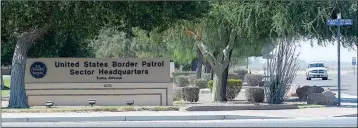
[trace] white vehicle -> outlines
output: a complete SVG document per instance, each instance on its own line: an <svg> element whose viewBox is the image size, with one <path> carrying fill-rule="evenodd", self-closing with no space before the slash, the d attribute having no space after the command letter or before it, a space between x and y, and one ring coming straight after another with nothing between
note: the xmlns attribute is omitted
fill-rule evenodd
<svg viewBox="0 0 358 128"><path fill-rule="evenodd" d="M324 64L319 62L314 62L316 63L310 63L307 68L306 71L306 80L311 80L311 78L322 78L322 80L328 80L328 76L327 69Z"/></svg>

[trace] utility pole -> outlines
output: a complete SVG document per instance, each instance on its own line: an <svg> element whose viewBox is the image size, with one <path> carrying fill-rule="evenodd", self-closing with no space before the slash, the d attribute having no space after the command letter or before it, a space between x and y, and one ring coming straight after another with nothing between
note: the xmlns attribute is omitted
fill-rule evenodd
<svg viewBox="0 0 358 128"><path fill-rule="evenodd" d="M338 64L338 106L342 105L341 104L341 81L340 64L340 36L341 38L340 27L343 26L352 25L352 19L341 19L341 13L338 13L337 15L337 19L328 19L326 22L327 25L332 26L336 26L338 27L337 36L337 50L338 54L337 52Z"/></svg>

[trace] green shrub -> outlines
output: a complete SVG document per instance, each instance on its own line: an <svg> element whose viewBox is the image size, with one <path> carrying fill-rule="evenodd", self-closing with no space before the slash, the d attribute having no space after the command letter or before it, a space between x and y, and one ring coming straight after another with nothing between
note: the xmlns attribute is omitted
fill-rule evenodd
<svg viewBox="0 0 358 128"><path fill-rule="evenodd" d="M202 89L207 87L208 80L204 79L196 79L194 80L195 86L199 87L199 89Z"/></svg>
<svg viewBox="0 0 358 128"><path fill-rule="evenodd" d="M180 101L182 99L179 97L173 97L173 101Z"/></svg>
<svg viewBox="0 0 358 128"><path fill-rule="evenodd" d="M235 99L235 98L239 93L241 91L242 85L242 81L238 79L228 79L227 82L226 95L228 100L232 100ZM213 80L209 80L211 81L208 81L208 86L212 92L213 84Z"/></svg>
<svg viewBox="0 0 358 128"><path fill-rule="evenodd" d="M244 80L245 76L248 72L248 70L246 69L239 68L241 69L234 70L233 72L238 74L239 79Z"/></svg>
<svg viewBox="0 0 358 128"><path fill-rule="evenodd" d="M176 80L178 86L181 87L185 87L189 85L190 84L189 81L189 76L176 76L175 80Z"/></svg>
<svg viewBox="0 0 358 128"><path fill-rule="evenodd" d="M197 102L199 99L199 89L200 91L199 87L193 86L187 86L189 87L184 87L182 91L182 98L184 101Z"/></svg>
<svg viewBox="0 0 358 128"><path fill-rule="evenodd" d="M250 102L263 102L265 97L264 90L263 88L259 87L251 87L247 89L246 88L245 93L246 99Z"/></svg>
<svg viewBox="0 0 358 128"><path fill-rule="evenodd" d="M260 82L261 80L262 82L263 76L264 75L256 74L246 74L245 76L245 80L249 86L259 86Z"/></svg>

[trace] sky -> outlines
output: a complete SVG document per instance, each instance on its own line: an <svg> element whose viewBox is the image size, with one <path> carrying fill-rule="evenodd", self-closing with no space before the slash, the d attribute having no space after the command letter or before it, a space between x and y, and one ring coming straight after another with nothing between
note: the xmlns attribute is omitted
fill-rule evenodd
<svg viewBox="0 0 358 128"><path fill-rule="evenodd" d="M327 47L315 45L312 47L310 44L310 42L301 42L301 47L299 47L297 48L297 52L301 52L300 53L299 59L304 60L307 62L318 61L337 61L337 45L332 44L325 46ZM357 57L357 48L355 45L354 50L346 48L341 47L341 62L352 62L352 57Z"/></svg>
<svg viewBox="0 0 358 128"><path fill-rule="evenodd" d="M303 60L308 63L318 61L337 61L337 45L333 45L337 43L329 43L329 45L323 46L319 46L318 47L317 42L313 42L314 45L312 47L310 41L305 42L303 41L300 42L298 42L300 45L301 46L296 49L296 53L300 53L299 57L298 58L299 60ZM352 63L352 57L356 57L357 59L357 48L355 45L354 49L343 48L341 45L341 63L347 62L348 63ZM260 62L262 63L266 63L266 59L262 59L262 57L251 57L250 60L253 61L255 60Z"/></svg>

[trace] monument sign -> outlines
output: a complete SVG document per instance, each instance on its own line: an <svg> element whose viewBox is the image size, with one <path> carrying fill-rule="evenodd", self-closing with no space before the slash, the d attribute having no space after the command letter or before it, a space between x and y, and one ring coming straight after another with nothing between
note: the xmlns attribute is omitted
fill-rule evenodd
<svg viewBox="0 0 358 128"><path fill-rule="evenodd" d="M96 105L126 105L126 102L130 101L134 101L134 105L172 105L172 84L170 84L170 60L161 58L151 59L137 59L127 58L123 59L85 58L32 58L27 60L26 66L25 85L28 101L30 106L39 105L44 105L46 101L54 101L54 105L88 105L87 100L90 99L96 99Z"/></svg>

